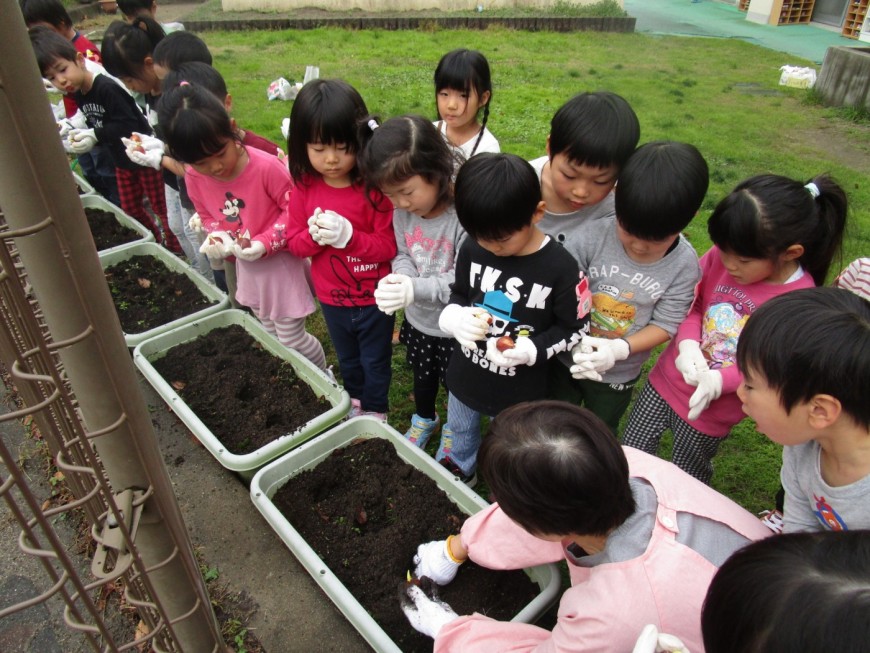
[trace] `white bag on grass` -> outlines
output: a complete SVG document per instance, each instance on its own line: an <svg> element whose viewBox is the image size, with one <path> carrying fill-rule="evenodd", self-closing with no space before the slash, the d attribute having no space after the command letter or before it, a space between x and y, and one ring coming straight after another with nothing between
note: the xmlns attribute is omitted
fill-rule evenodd
<svg viewBox="0 0 870 653"><path fill-rule="evenodd" d="M781 73L779 84L794 88L807 89L812 89L816 81L816 72L814 68L785 65L780 67Z"/></svg>

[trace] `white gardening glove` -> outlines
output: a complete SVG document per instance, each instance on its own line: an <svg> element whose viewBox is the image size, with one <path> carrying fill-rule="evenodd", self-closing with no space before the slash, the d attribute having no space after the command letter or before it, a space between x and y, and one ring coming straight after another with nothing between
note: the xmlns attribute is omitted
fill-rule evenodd
<svg viewBox="0 0 870 653"><path fill-rule="evenodd" d="M434 639L443 626L458 618L458 616L448 604L442 601L430 599L420 587L411 584L405 589L401 599L401 607L411 626L417 631Z"/></svg>
<svg viewBox="0 0 870 653"><path fill-rule="evenodd" d="M286 142L289 137L290 119L285 117L282 121L280 129L283 137Z"/></svg>
<svg viewBox="0 0 870 653"><path fill-rule="evenodd" d="M678 349L679 353L675 360L675 366L682 376L686 384L697 387L699 375L708 370L708 366L707 361L701 351L699 342L690 338L679 342Z"/></svg>
<svg viewBox="0 0 870 653"><path fill-rule="evenodd" d="M238 241L235 242L232 247L232 251L233 255L242 260L247 261L256 261L265 255L266 251L266 245L259 241L252 240L248 248L242 248Z"/></svg>
<svg viewBox="0 0 870 653"><path fill-rule="evenodd" d="M79 110L72 116L68 118L63 118L57 122L60 137L68 137L69 133L74 129L87 129L88 127L86 119L83 113Z"/></svg>
<svg viewBox="0 0 870 653"><path fill-rule="evenodd" d="M163 142L155 137L150 135L133 132L136 139L122 137L122 142L125 146L125 150L126 154L130 160L140 166L152 168L159 171L162 167L162 160L164 156L165 147Z"/></svg>
<svg viewBox="0 0 870 653"><path fill-rule="evenodd" d="M97 139L95 135L94 129L87 128L85 129L73 129L68 133L67 140L69 143L69 151L75 154L83 154L92 150L97 143Z"/></svg>
<svg viewBox="0 0 870 653"><path fill-rule="evenodd" d="M697 376L697 388L690 398L688 405L689 408L688 419L693 420L697 419L703 411L707 409L713 401L721 396L723 380L721 372L708 369Z"/></svg>
<svg viewBox="0 0 870 653"><path fill-rule="evenodd" d="M308 231L315 243L319 245L324 245L320 237L320 229L317 223L319 216L323 213L321 209L317 207L307 221L309 227Z"/></svg>
<svg viewBox="0 0 870 653"><path fill-rule="evenodd" d="M226 231L214 231L207 235L199 249L200 253L205 254L209 259L220 260L232 255L234 240Z"/></svg>
<svg viewBox="0 0 870 653"><path fill-rule="evenodd" d="M655 625L649 623L642 631L636 643L632 653L691 653L686 646L679 638L669 634L659 633Z"/></svg>
<svg viewBox="0 0 870 653"><path fill-rule="evenodd" d="M486 351L485 358L496 365L500 367L508 368L514 365L509 359L505 357L504 352L499 350L497 344L500 339L499 337L490 337L486 339Z"/></svg>
<svg viewBox="0 0 870 653"><path fill-rule="evenodd" d="M202 233L204 230L201 219L198 213L196 212L191 215L188 221L188 228L192 231L198 233Z"/></svg>
<svg viewBox="0 0 870 653"><path fill-rule="evenodd" d="M411 278L403 274L390 274L380 280L374 294L377 305L380 310L388 315L392 315L398 310L406 307L413 303L414 299L414 295L413 284Z"/></svg>
<svg viewBox="0 0 870 653"><path fill-rule="evenodd" d="M453 560L448 550L449 540L436 540L419 545L413 560L415 566L413 574L417 578L427 577L439 585L445 585L451 582L455 577L461 564Z"/></svg>
<svg viewBox="0 0 870 653"><path fill-rule="evenodd" d="M444 332L454 337L461 345L471 349L477 348L476 341L485 340L489 326L490 315L483 308L462 306L458 304L448 304L439 315L439 328Z"/></svg>
<svg viewBox="0 0 870 653"><path fill-rule="evenodd" d="M327 210L320 213L315 222L319 228L319 238L322 244L331 246L340 249L346 247L353 234L353 228L349 220L331 210Z"/></svg>
<svg viewBox="0 0 870 653"><path fill-rule="evenodd" d="M503 357L508 360L510 366L527 365L532 366L536 363L537 349L531 338L525 336L521 336L515 339L515 347L502 352Z"/></svg>
<svg viewBox="0 0 870 653"><path fill-rule="evenodd" d="M572 357L575 365L585 372L593 371L600 375L613 367L617 361L625 360L631 353L629 343L623 339L614 339L600 338L584 335L579 346L572 349Z"/></svg>
<svg viewBox="0 0 870 653"><path fill-rule="evenodd" d="M43 85L46 92L51 93L61 93L61 91L54 86L51 81L45 78L42 78Z"/></svg>

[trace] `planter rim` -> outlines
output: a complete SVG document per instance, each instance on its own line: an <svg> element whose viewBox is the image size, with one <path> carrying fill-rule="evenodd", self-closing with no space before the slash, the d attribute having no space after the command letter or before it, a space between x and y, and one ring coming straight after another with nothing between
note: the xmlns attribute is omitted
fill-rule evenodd
<svg viewBox="0 0 870 653"><path fill-rule="evenodd" d="M89 183L85 177L72 170L71 172L77 186L85 192L80 194L80 197L91 196L95 196L102 197L94 187Z"/></svg>
<svg viewBox="0 0 870 653"><path fill-rule="evenodd" d="M152 337L181 325L197 320L226 308L230 304L226 294L203 278L194 268L155 242L144 242L97 253L104 269L127 260L137 255L151 255L157 258L172 271L186 275L204 296L213 303L198 311L142 332L128 334L124 331L124 337L128 347L132 348Z"/></svg>
<svg viewBox="0 0 870 653"><path fill-rule="evenodd" d="M155 241L154 235L149 230L99 194L85 195L80 196L81 201L83 208L98 208L111 213L115 215L117 221L122 225L134 231L139 234L139 238L128 242L97 251L102 254L112 253L138 244Z"/></svg>
<svg viewBox="0 0 870 653"><path fill-rule="evenodd" d="M255 318L240 310L232 309L217 312L145 340L133 350L134 363L163 399L222 466L241 475L248 482L260 467L325 430L347 415L351 405L349 394L312 363L293 350L287 348L265 330ZM164 378L157 372L152 363L167 354L173 347L196 339L215 329L232 325L240 325L270 353L289 362L297 373L317 395L326 398L333 407L291 432L283 435L248 454L233 454L202 421Z"/></svg>
<svg viewBox="0 0 870 653"><path fill-rule="evenodd" d="M402 653L397 646L302 537L271 500L275 492L293 476L322 462L333 450L347 445L359 438L381 437L393 444L400 458L424 473L437 484L460 509L469 516L487 507L488 503L424 452L412 444L385 422L369 416L361 416L348 420L266 465L254 475L250 489L251 499L262 515L326 594L373 648L382 653ZM531 623L557 600L562 585L557 565L551 563L529 568L524 570L542 591L510 621Z"/></svg>

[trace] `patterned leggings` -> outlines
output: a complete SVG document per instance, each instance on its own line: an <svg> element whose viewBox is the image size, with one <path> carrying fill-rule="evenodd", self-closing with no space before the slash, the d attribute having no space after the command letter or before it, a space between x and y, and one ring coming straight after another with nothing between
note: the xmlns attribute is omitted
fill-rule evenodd
<svg viewBox="0 0 870 653"><path fill-rule="evenodd" d="M669 428L674 434L673 462L689 474L709 485L713 471L712 460L725 436L716 437L705 434L693 428L681 418L676 413L651 385L647 384L639 396L631 412L623 436L624 444L653 455L657 454L660 440L664 430Z"/></svg>
<svg viewBox="0 0 870 653"><path fill-rule="evenodd" d="M321 344L317 338L305 330L305 318L283 318L274 321L257 316L265 329L271 334L276 336L279 341L285 346L296 351L322 370L326 369L326 363L324 351Z"/></svg>
<svg viewBox="0 0 870 653"><path fill-rule="evenodd" d="M121 206L124 211L151 231L158 243L162 243L168 250L176 254L183 255L183 250L175 235L170 229L162 174L158 171L150 168L140 167L134 170L130 170L118 167L116 171L116 176ZM159 220L162 227L163 236L161 240L161 232L144 206L144 197L147 197L152 210Z"/></svg>

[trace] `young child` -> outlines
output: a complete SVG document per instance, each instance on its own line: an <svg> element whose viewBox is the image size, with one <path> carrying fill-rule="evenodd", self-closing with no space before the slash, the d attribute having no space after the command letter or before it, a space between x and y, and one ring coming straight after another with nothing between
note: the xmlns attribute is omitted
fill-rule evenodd
<svg viewBox="0 0 870 653"><path fill-rule="evenodd" d="M127 22L132 23L139 17L146 17L156 21L157 7L157 0L117 0L117 4ZM179 22L162 23L161 26L167 34L177 32L175 31L184 30L184 25Z"/></svg>
<svg viewBox="0 0 870 653"><path fill-rule="evenodd" d="M374 294L378 281L390 273L390 262L397 252L390 203L384 196L367 194L357 166L358 132L368 113L365 103L357 91L344 81L316 79L303 86L292 106L288 147L290 172L294 183L287 214L288 237L287 248L298 257L311 257L311 273L314 286L328 330L337 354L343 382L352 399L352 415L370 414L384 419L388 410L388 392L391 379L392 333L394 318L377 309Z"/></svg>
<svg viewBox="0 0 870 653"><path fill-rule="evenodd" d="M628 407L643 364L649 357L651 350L672 337L689 311L700 274L697 253L681 233L699 210L708 187L708 166L700 152L692 145L670 141L659 141L642 145L623 168L615 194L616 214L594 222L582 220L573 252L588 279L591 308L590 333L571 354L561 354L551 373L551 396L584 405L604 420L616 436L620 419Z"/></svg>
<svg viewBox="0 0 870 653"><path fill-rule="evenodd" d="M870 537L867 531L837 533L796 533L754 542L737 552L722 565L711 582L704 604L701 621L706 653L764 652L769 653L791 653L797 651L865 651L870 637Z"/></svg>
<svg viewBox="0 0 870 653"><path fill-rule="evenodd" d="M448 606L430 601L416 585L408 586L404 610L414 628L435 638L435 651L557 651L571 653L631 651L638 633L648 624L682 639L691 651L701 651L700 613L709 582L718 568L735 550L770 533L753 515L663 460L620 446L604 424L586 409L559 401L538 401L511 406L495 418L479 452L482 475L499 502L466 519L458 535L418 546L414 575L425 576L442 585L451 581L466 558L490 569L517 569L549 562L566 562L572 586L562 594L556 625L551 632L536 625L497 621L482 615L457 616Z"/></svg>
<svg viewBox="0 0 870 653"><path fill-rule="evenodd" d="M477 51L463 48L451 51L443 56L439 62L434 74L437 113L439 118L435 125L456 154L454 167L458 168L461 163L476 154L483 152L500 152L499 143L486 126L488 121L492 96L492 86L489 64L484 55Z"/></svg>
<svg viewBox="0 0 870 653"><path fill-rule="evenodd" d="M209 235L205 244L211 257L235 255L238 266L238 301L253 311L265 328L287 347L295 350L320 368L325 369L325 356L320 342L305 330L305 317L316 310L306 276L306 262L283 250L286 243L285 216L290 180L287 170L276 157L245 146L239 140L222 103L204 88L187 84L168 91L160 103L160 119L165 131L166 143L173 157L189 166L186 175L188 192Z"/></svg>
<svg viewBox="0 0 870 653"><path fill-rule="evenodd" d="M450 298L438 321L441 330L457 339L447 371L448 413L435 459L470 486L474 485L477 453L481 439L481 415L494 416L505 408L521 401L547 398L547 363L554 355L572 348L588 325L588 316L579 316L575 291L578 269L576 261L564 248L538 229L544 210L537 177L529 163L514 155L486 153L473 157L460 168L456 181L455 202L458 219L468 234L459 251Z"/></svg>
<svg viewBox="0 0 870 653"><path fill-rule="evenodd" d="M530 162L539 176L546 212L538 227L561 243L573 254L579 244L575 233L584 222L614 214L614 197L612 191L622 168L637 147L640 134L639 120L631 107L621 96L605 91L575 95L554 114L546 146L547 154Z"/></svg>
<svg viewBox="0 0 870 653"><path fill-rule="evenodd" d="M164 80L170 71L177 70L180 65L190 62L201 62L212 66L213 58L205 42L199 37L191 32L183 31L167 33L166 37L158 42L154 48L152 56L153 60L154 72L158 79Z"/></svg>
<svg viewBox="0 0 870 653"><path fill-rule="evenodd" d="M455 257L465 233L457 218L452 195L453 157L448 145L430 122L420 116L408 115L388 120L373 131L359 158L360 168L370 189L377 189L394 203L393 222L398 252L392 263L392 273L381 279L375 292L378 308L389 315L404 308L404 317L399 337L407 349L407 361L412 368L415 411L405 437L422 449L439 425L435 398L443 383L454 340L445 336L438 326L438 319L450 296L450 285L453 281Z"/></svg>
<svg viewBox="0 0 870 653"><path fill-rule="evenodd" d="M60 0L26 0L21 7L26 26L31 29L41 27L53 30L71 42L76 50L84 55L86 66L95 74L105 74L98 47L84 35L74 28L71 17ZM100 145L95 145L90 152L81 153L77 158L81 170L88 182L104 197L116 205L121 206L115 175L115 166L108 152ZM65 143L69 131L74 128L87 128L86 121L74 99L70 94L63 94L63 104L67 120L59 122L59 132Z"/></svg>
<svg viewBox="0 0 870 653"><path fill-rule="evenodd" d="M870 386L870 302L842 288L821 287L791 292L771 300L752 315L742 333L737 348L737 359L744 379L737 391L744 412L755 420L758 430L776 443L784 445L781 478L785 491L783 532L815 530L843 530L870 529L870 404L867 400L867 390Z"/></svg>
<svg viewBox="0 0 870 653"><path fill-rule="evenodd" d="M715 245L701 259L702 277L692 309L649 375L649 383L645 386L633 408L624 435L625 444L656 454L662 432L669 427L674 435L673 461L705 484L712 476L712 460L722 440L743 416L736 390L742 379L736 359L737 342L747 318L765 302L781 294L823 283L830 265L841 245L847 212L847 199L843 189L824 174L806 184L782 176L766 174L746 179L718 204L708 222L708 234Z"/></svg>
<svg viewBox="0 0 870 653"><path fill-rule="evenodd" d="M142 94L149 124L159 138L163 137L157 119L157 102L162 92L162 84L155 71L152 53L157 44L165 37L164 31L157 22L146 16L138 16L130 23L115 21L110 24L105 33L103 41L103 58L106 69L121 80L130 90ZM145 163L161 175L164 185L163 191L168 218L169 234L175 242L177 253L182 253L193 265L197 263L196 244L186 236L184 228L187 218L180 204L179 191L175 172L162 168L162 155L147 159Z"/></svg>
<svg viewBox="0 0 870 653"><path fill-rule="evenodd" d="M85 115L88 127L84 129L72 129L68 136L70 150L77 154L89 151L98 143L106 145L115 165L122 210L151 230L159 242L161 233L144 206L143 201L146 196L164 228L165 246L172 251L181 251L169 228L161 180L157 171L132 163L124 153L125 147L121 139L134 132L150 133L150 127L133 99L123 88L103 75L95 75L88 70L84 62L84 56L76 51L70 42L54 32L44 31L31 39L42 74L57 88L63 92L72 94Z"/></svg>

